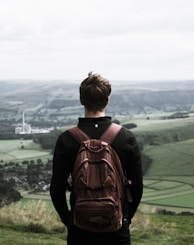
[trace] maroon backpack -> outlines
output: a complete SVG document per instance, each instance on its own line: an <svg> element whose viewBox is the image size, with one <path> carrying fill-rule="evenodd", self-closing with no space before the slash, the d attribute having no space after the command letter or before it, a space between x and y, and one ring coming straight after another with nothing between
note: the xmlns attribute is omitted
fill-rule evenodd
<svg viewBox="0 0 194 245"><path fill-rule="evenodd" d="M122 126L112 123L101 137L100 139L91 139L82 131L77 127L72 127L69 131L76 140L76 141L80 143L80 148L77 155L72 175L72 190L75 197L75 205L73 209L74 224L81 229L94 232L113 232L118 230L122 225L123 213L122 208L125 184L125 178L120 160L117 154L110 145L120 130Z"/></svg>

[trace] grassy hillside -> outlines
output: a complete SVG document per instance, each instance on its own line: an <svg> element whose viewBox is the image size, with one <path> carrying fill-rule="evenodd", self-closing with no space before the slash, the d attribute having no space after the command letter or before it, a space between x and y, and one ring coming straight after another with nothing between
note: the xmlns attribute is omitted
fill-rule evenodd
<svg viewBox="0 0 194 245"><path fill-rule="evenodd" d="M66 229L61 223L52 205L51 204L48 195L46 200L40 200L41 196L36 195L33 200L29 200L27 197L23 200L15 204L0 209L0 244L13 245L55 245L66 244ZM194 220L192 216L174 216L154 214L143 214L139 212L134 217L131 228L132 245L141 245L145 244L154 245L158 244L159 245L169 244L176 245L184 245L193 244L194 240L193 230Z"/></svg>
<svg viewBox="0 0 194 245"><path fill-rule="evenodd" d="M151 140L152 138L152 143L156 145L160 145L168 143L173 143L183 141L190 139L194 139L194 117L175 119L158 119L153 117L153 118L148 120L144 119L134 119L129 122L137 123L137 128L133 129L134 132L138 138L146 144L148 143L148 138L149 136Z"/></svg>
<svg viewBox="0 0 194 245"><path fill-rule="evenodd" d="M152 159L152 162L144 178L144 192L141 207L143 212L154 212L160 209L168 210L179 213L182 212L190 212L194 213L194 180L193 176L194 166L194 125L193 118L186 119L141 121L140 120L135 122L140 124L134 131L140 141L144 142L144 153Z"/></svg>
<svg viewBox="0 0 194 245"><path fill-rule="evenodd" d="M148 171L146 175L147 176L157 176L155 175L162 176L175 176L189 176L193 175L192 171L190 170L194 170L194 160L193 162L194 156L194 139L190 139L192 140L188 140L175 143L171 143L154 146L146 146L144 150L144 151L147 155L153 159L153 161L152 165Z"/></svg>
<svg viewBox="0 0 194 245"><path fill-rule="evenodd" d="M189 245L193 244L194 240L193 231L192 227L194 225L192 217L180 217L157 215L144 215L136 218L137 224L131 227L131 239L133 245L169 245ZM66 245L66 232L39 232L31 231L22 226L18 227L13 225L0 224L0 243L8 245ZM83 244L80 240L80 245Z"/></svg>

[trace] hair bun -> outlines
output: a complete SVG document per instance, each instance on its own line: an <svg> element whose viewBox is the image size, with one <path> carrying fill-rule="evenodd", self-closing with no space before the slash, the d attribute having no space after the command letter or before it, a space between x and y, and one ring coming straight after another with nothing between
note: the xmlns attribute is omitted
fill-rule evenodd
<svg viewBox="0 0 194 245"><path fill-rule="evenodd" d="M91 70L88 74L88 77L92 76L93 72Z"/></svg>

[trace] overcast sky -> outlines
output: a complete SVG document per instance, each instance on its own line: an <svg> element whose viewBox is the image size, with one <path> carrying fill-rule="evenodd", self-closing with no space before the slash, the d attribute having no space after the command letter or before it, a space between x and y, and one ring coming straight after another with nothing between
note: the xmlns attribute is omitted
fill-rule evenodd
<svg viewBox="0 0 194 245"><path fill-rule="evenodd" d="M194 0L0 0L0 79L81 79L85 78L89 71L93 71L113 80L177 80L194 79Z"/></svg>

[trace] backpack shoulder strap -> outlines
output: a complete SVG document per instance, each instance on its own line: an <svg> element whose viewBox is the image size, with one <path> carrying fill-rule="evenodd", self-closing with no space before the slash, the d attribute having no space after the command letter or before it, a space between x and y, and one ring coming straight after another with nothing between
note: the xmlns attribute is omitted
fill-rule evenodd
<svg viewBox="0 0 194 245"><path fill-rule="evenodd" d="M87 135L80 129L76 126L74 127L73 127L68 130L70 133L75 139L78 143L80 143L86 140L89 140L90 139L88 135Z"/></svg>
<svg viewBox="0 0 194 245"><path fill-rule="evenodd" d="M111 124L107 129L102 135L100 139L103 141L107 142L110 145L113 141L115 137L116 137L120 130L122 126L115 123L111 123Z"/></svg>
<svg viewBox="0 0 194 245"><path fill-rule="evenodd" d="M121 126L115 123L111 123L109 127L107 129L102 135L100 139L101 140L107 142L109 144L111 144L119 132L121 128ZM73 127L68 130L73 137L75 138L78 143L80 143L86 140L88 140L91 138L80 129L76 126L74 127Z"/></svg>

